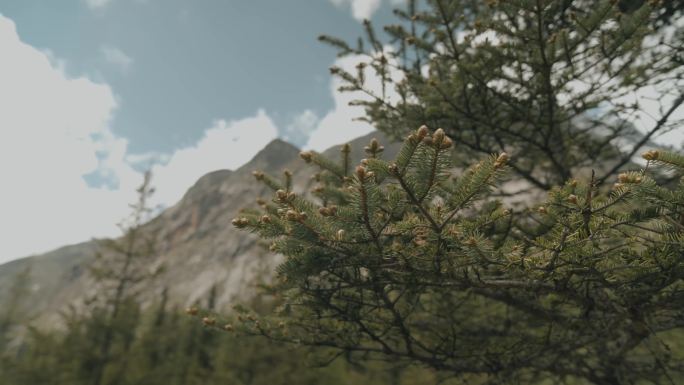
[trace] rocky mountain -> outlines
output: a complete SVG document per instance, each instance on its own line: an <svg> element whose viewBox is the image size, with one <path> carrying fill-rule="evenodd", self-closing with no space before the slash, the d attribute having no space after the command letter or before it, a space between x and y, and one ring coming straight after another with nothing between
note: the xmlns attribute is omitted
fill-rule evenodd
<svg viewBox="0 0 684 385"><path fill-rule="evenodd" d="M294 191L305 192L311 187L314 168L300 160L298 148L281 140L273 140L249 162L237 170L218 170L202 176L175 206L166 209L144 226L145 230L155 235L158 261L165 266L164 272L146 292L147 300L153 298L166 288L172 301L183 306L205 297L215 284L218 292L217 305L222 306L249 297L262 277L267 277L280 260L261 245L255 236L236 230L230 223L242 208L255 206L257 197L269 197L271 192L251 175L253 171L260 170L276 176L284 169L292 170ZM59 312L71 304L76 304L96 289L86 269L97 251L96 240L75 245L66 246L48 253L25 258L0 265L0 304L5 303L9 287L16 275L30 267L30 294L28 300L30 317L40 324L57 322ZM391 159L398 150L399 144L392 144L381 134L376 132L352 141L354 162L363 158L363 148L372 137L377 137L386 147L385 155ZM326 151L331 158L339 157L339 145Z"/></svg>

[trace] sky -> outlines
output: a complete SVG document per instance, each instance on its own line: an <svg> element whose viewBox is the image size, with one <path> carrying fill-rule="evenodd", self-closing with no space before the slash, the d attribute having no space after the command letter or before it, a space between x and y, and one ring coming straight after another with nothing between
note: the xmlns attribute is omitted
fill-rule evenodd
<svg viewBox="0 0 684 385"><path fill-rule="evenodd" d="M0 263L98 237L117 236L117 223L126 216L145 169L153 167L154 204L164 208L176 203L200 176L217 169L237 169L273 139L281 138L302 148L322 150L372 131L372 126L351 120L364 112L346 103L357 96L335 92L340 82L330 77L328 69L332 64L351 69L358 58L337 59L335 50L316 41L321 33L352 40L362 34L361 21L368 18L381 25L390 21L392 8L401 5L402 0L35 0L0 0L0 216Z"/></svg>
<svg viewBox="0 0 684 385"><path fill-rule="evenodd" d="M219 169L238 169L273 139L281 138L303 149L323 150L372 131L372 126L352 119L364 115L361 108L347 105L360 95L336 92L341 82L328 74L332 64L352 70L360 59L356 57L337 58L335 50L316 41L320 33L352 41L362 34L362 20L369 18L378 26L394 22L391 9L405 5L403 0L0 0L0 259L0 263L90 239L119 235L118 224L128 213L146 169L151 168L156 192L152 204L163 209L176 203L201 175ZM644 104L644 116L628 117L639 129L647 129L671 96L654 89L627 96ZM659 138L662 143L683 143L684 129ZM377 80L367 74L366 86L372 88ZM684 109L678 109L678 119L684 119Z"/></svg>

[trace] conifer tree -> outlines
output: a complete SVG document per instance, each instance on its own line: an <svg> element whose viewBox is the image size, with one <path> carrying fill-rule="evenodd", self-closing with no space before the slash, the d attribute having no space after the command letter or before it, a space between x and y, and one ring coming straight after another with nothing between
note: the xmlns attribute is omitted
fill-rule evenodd
<svg viewBox="0 0 684 385"><path fill-rule="evenodd" d="M246 210L232 224L272 241L271 250L286 255L272 292L285 297L281 313L263 318L249 312L211 324L284 341L336 349L345 355L424 365L456 377L499 384L573 381L582 384L676 383L684 378L681 352L670 351L668 339L684 337L684 178L670 186L658 186L648 170L653 165L666 166L680 178L684 172L684 157L655 150L644 153L647 171L621 173L611 191L598 190L596 177L570 181L551 190L547 202L514 216L507 207L489 198L490 190L507 171L511 161L506 153L493 154L461 173L454 170L450 152L454 142L440 129L432 133L424 126L407 137L396 159L381 160L382 147L375 139L365 148L368 156L351 172L348 145L341 148L345 159L339 164L313 152L303 152L300 157L320 168L314 200L294 193L288 185L258 171L254 176L275 190L274 199L260 210Z"/></svg>
<svg viewBox="0 0 684 385"><path fill-rule="evenodd" d="M0 353L4 352L11 337L14 328L21 325L26 326L26 320L27 312L25 300L29 292L31 269L30 265L18 273L13 279L8 291L5 302L2 305L2 312L0 312Z"/></svg>
<svg viewBox="0 0 684 385"><path fill-rule="evenodd" d="M421 2L410 0L407 10L396 10L398 23L384 28L390 39L382 40L369 22L365 21L366 37L354 45L330 36L321 36L321 40L338 48L340 56L358 55L361 61L355 72L332 66L331 72L343 81L342 91L362 91L368 96L353 103L366 107L366 120L380 130L399 138L422 124L443 128L454 140L462 160L504 151L513 159L509 165L514 175L535 188L549 190L590 167L597 168L596 183L603 184L622 170L630 167L635 156L660 135L681 126L676 113L683 108L684 33L675 23L654 31L654 23L673 17L682 5L671 1L508 0L504 1L432 0ZM364 79L372 75L382 79L382 90L370 89ZM632 123L635 117L649 115L639 132ZM644 105L660 101L658 111Z"/></svg>
<svg viewBox="0 0 684 385"><path fill-rule="evenodd" d="M140 311L138 296L141 290L149 288L145 283L161 272L160 266L155 263L157 257L154 247L154 238L143 230L143 225L150 211L148 201L154 190L151 186L151 172L145 172L143 184L138 188L138 202L131 204L132 214L119 225L124 235L118 239L108 239L100 241L100 251L90 271L97 284L97 292L91 301L88 330L91 335L93 343L92 350L87 353L91 355L91 364L88 369L93 371L88 377L93 385L100 385L104 383L116 384L124 373L126 363L119 360L116 367L109 366L115 355L125 355L133 342Z"/></svg>

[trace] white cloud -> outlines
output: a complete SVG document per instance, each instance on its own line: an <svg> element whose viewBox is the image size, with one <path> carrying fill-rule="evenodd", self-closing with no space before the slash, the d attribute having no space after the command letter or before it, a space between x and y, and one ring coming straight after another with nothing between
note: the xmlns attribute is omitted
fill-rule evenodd
<svg viewBox="0 0 684 385"><path fill-rule="evenodd" d="M115 47L104 45L100 47L100 51L105 61L115 66L125 73L128 71L134 60L128 55L121 50Z"/></svg>
<svg viewBox="0 0 684 385"><path fill-rule="evenodd" d="M330 85L335 107L318 121L316 128L312 130L310 137L304 148L318 151L322 151L332 146L344 143L373 131L374 127L366 122L353 119L366 115L363 106L350 106L349 103L354 100L371 100L370 96L360 91L350 92L339 92L338 88L344 84L338 77L333 77ZM348 72L355 73L357 64L362 61L367 61L367 58L351 55L336 60L334 65ZM366 66L365 73L366 78L364 86L376 95L381 95L381 82L379 77L374 74L373 70ZM396 101L398 96L392 87L388 87L385 97L390 101ZM398 81L401 74L396 70L389 73L394 81ZM389 47L384 47L389 51Z"/></svg>
<svg viewBox="0 0 684 385"><path fill-rule="evenodd" d="M128 203L135 200L135 190L142 180L142 175L130 165L165 156L157 154L128 154L126 139L117 137L110 131L109 124L118 104L109 85L96 83L84 77L70 78L64 72L59 60L20 41L12 20L0 16L0 105L2 109L0 116L0 204L0 263L19 257L42 252L67 244L85 241L92 237L115 236L120 234L116 225L129 211ZM153 182L158 192L155 202L168 206L175 203L202 174L221 168L237 168L248 160L277 134L271 119L261 110L256 116L237 121L217 121L197 144L170 154L166 165L156 167ZM113 188L91 187L83 177L93 173L117 182Z"/></svg>
<svg viewBox="0 0 684 385"><path fill-rule="evenodd" d="M156 199L163 205L175 204L195 181L208 172L219 169L236 169L248 161L260 150L277 137L278 131L274 123L262 109L255 116L236 121L217 120L206 132L196 145L176 151L170 158L167 164L153 168L153 183L157 191Z"/></svg>
<svg viewBox="0 0 684 385"><path fill-rule="evenodd" d="M308 109L296 116L294 118L285 128L285 129L281 134L283 140L300 147L306 144L312 132L318 127L319 119L315 112Z"/></svg>
<svg viewBox="0 0 684 385"><path fill-rule="evenodd" d="M112 0L85 0L86 5L91 9L102 8L109 4Z"/></svg>
<svg viewBox="0 0 684 385"><path fill-rule="evenodd" d="M82 177L103 167L109 167L120 177L120 190L133 192L137 174L121 160L126 148L126 140L115 138L108 129L108 124L116 105L113 93L107 85L95 83L86 78L68 78L60 67L53 65L46 54L20 41L14 23L9 19L0 16L0 85L0 105L4 106L0 119L0 176L3 188L0 203L0 233L5 235L0 245L0 261L87 239L95 235L111 234L116 230L115 223L126 211L130 196L114 191L89 187Z"/></svg>
<svg viewBox="0 0 684 385"><path fill-rule="evenodd" d="M381 4L381 0L329 0L336 6L342 8L350 7L353 17L358 20L361 21L365 19L370 19L375 12L379 9Z"/></svg>

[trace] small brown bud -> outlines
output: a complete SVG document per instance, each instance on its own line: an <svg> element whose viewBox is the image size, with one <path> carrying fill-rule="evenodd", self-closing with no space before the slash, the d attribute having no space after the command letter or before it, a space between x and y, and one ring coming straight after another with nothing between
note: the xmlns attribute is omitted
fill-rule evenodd
<svg viewBox="0 0 684 385"><path fill-rule="evenodd" d="M187 314L194 316L198 314L198 309L195 307L190 307L185 310Z"/></svg>
<svg viewBox="0 0 684 385"><path fill-rule="evenodd" d="M232 332L234 329L232 325L231 324L228 324L224 325L223 329L227 331Z"/></svg>
<svg viewBox="0 0 684 385"><path fill-rule="evenodd" d="M276 243L272 243L269 247L269 249L271 252L275 252L277 249L277 245Z"/></svg>
<svg viewBox="0 0 684 385"><path fill-rule="evenodd" d="M422 125L417 131L417 136L419 140L421 140L428 135L429 131L428 127L426 125Z"/></svg>
<svg viewBox="0 0 684 385"><path fill-rule="evenodd" d="M389 167L388 170L389 168L390 173L395 174L395 175L399 173L399 168L397 164L395 163L391 163Z"/></svg>
<svg viewBox="0 0 684 385"><path fill-rule="evenodd" d="M380 145L379 144L378 140L376 138L372 138L370 142L370 147L373 151L374 150L378 149Z"/></svg>
<svg viewBox="0 0 684 385"><path fill-rule="evenodd" d="M295 196L295 193L293 192L289 192L286 196L287 200L290 201L294 200Z"/></svg>
<svg viewBox="0 0 684 385"><path fill-rule="evenodd" d="M569 186L573 187L573 188L577 186L577 182L578 183L576 179L572 179L568 182Z"/></svg>
<svg viewBox="0 0 684 385"><path fill-rule="evenodd" d="M547 208L546 210L545 206L539 206L537 211L542 214L546 214L547 212Z"/></svg>
<svg viewBox="0 0 684 385"><path fill-rule="evenodd" d="M271 217L267 215L263 215L260 219L261 222L265 224L271 223Z"/></svg>
<svg viewBox="0 0 684 385"><path fill-rule="evenodd" d="M249 224L249 222L247 218L241 217L240 218L236 218L231 221L232 225L238 228L243 228Z"/></svg>
<svg viewBox="0 0 684 385"><path fill-rule="evenodd" d="M423 138L423 143L429 146L432 146L434 142L432 137L428 137L430 136Z"/></svg>
<svg viewBox="0 0 684 385"><path fill-rule="evenodd" d="M360 180L363 180L365 178L366 174L366 169L362 166L357 166L355 171L357 176Z"/></svg>
<svg viewBox="0 0 684 385"><path fill-rule="evenodd" d="M282 329L283 328L285 327L285 323L282 321L281 320L278 324L278 327Z"/></svg>
<svg viewBox="0 0 684 385"><path fill-rule="evenodd" d="M266 201L265 200L261 198L257 198L256 201L257 204L261 206L262 206L266 204Z"/></svg>
<svg viewBox="0 0 684 385"><path fill-rule="evenodd" d="M281 201L286 201L287 199L287 192L284 190L280 189L276 191L276 197Z"/></svg>
<svg viewBox="0 0 684 385"><path fill-rule="evenodd" d="M509 158L508 154L506 152L502 152L497 158L494 164L495 169L496 168L499 168L503 166L508 162Z"/></svg>
<svg viewBox="0 0 684 385"><path fill-rule="evenodd" d="M292 177L292 175L293 175L291 171L287 169L285 169L284 172L283 172L286 177Z"/></svg>
<svg viewBox="0 0 684 385"><path fill-rule="evenodd" d="M303 221L307 219L308 217L307 213L303 211L299 213L299 215L298 220Z"/></svg>
<svg viewBox="0 0 684 385"><path fill-rule="evenodd" d="M578 197L576 195L572 194L570 195L569 195L567 199L569 203L576 204L578 203Z"/></svg>
<svg viewBox="0 0 684 385"><path fill-rule="evenodd" d="M318 211L322 216L330 216L329 209L326 207L320 207Z"/></svg>
<svg viewBox="0 0 684 385"><path fill-rule="evenodd" d="M286 213L286 219L290 221L298 221L299 219L299 215L296 211L292 210L288 210Z"/></svg>
<svg viewBox="0 0 684 385"><path fill-rule="evenodd" d="M441 149L446 149L450 148L453 144L453 142L449 137L445 137L440 146Z"/></svg>
<svg viewBox="0 0 684 385"><path fill-rule="evenodd" d="M304 151L299 154L300 156L305 162L310 163L312 160L313 155L312 153L308 151Z"/></svg>
<svg viewBox="0 0 684 385"><path fill-rule="evenodd" d="M618 180L620 183L624 183L628 181L629 179L629 175L626 173L620 173L618 176Z"/></svg>
<svg viewBox="0 0 684 385"><path fill-rule="evenodd" d="M203 324L207 326L211 326L215 325L216 321L213 317L204 317L202 320Z"/></svg>
<svg viewBox="0 0 684 385"><path fill-rule="evenodd" d="M252 173L256 180L263 180L264 176L264 173L260 171L255 171Z"/></svg>
<svg viewBox="0 0 684 385"><path fill-rule="evenodd" d="M438 128L433 134L433 141L436 143L441 144L442 140L444 140L445 134L444 130L442 128Z"/></svg>
<svg viewBox="0 0 684 385"><path fill-rule="evenodd" d="M361 165L366 166L367 166L368 162L368 159L365 158L361 160L360 163Z"/></svg>

